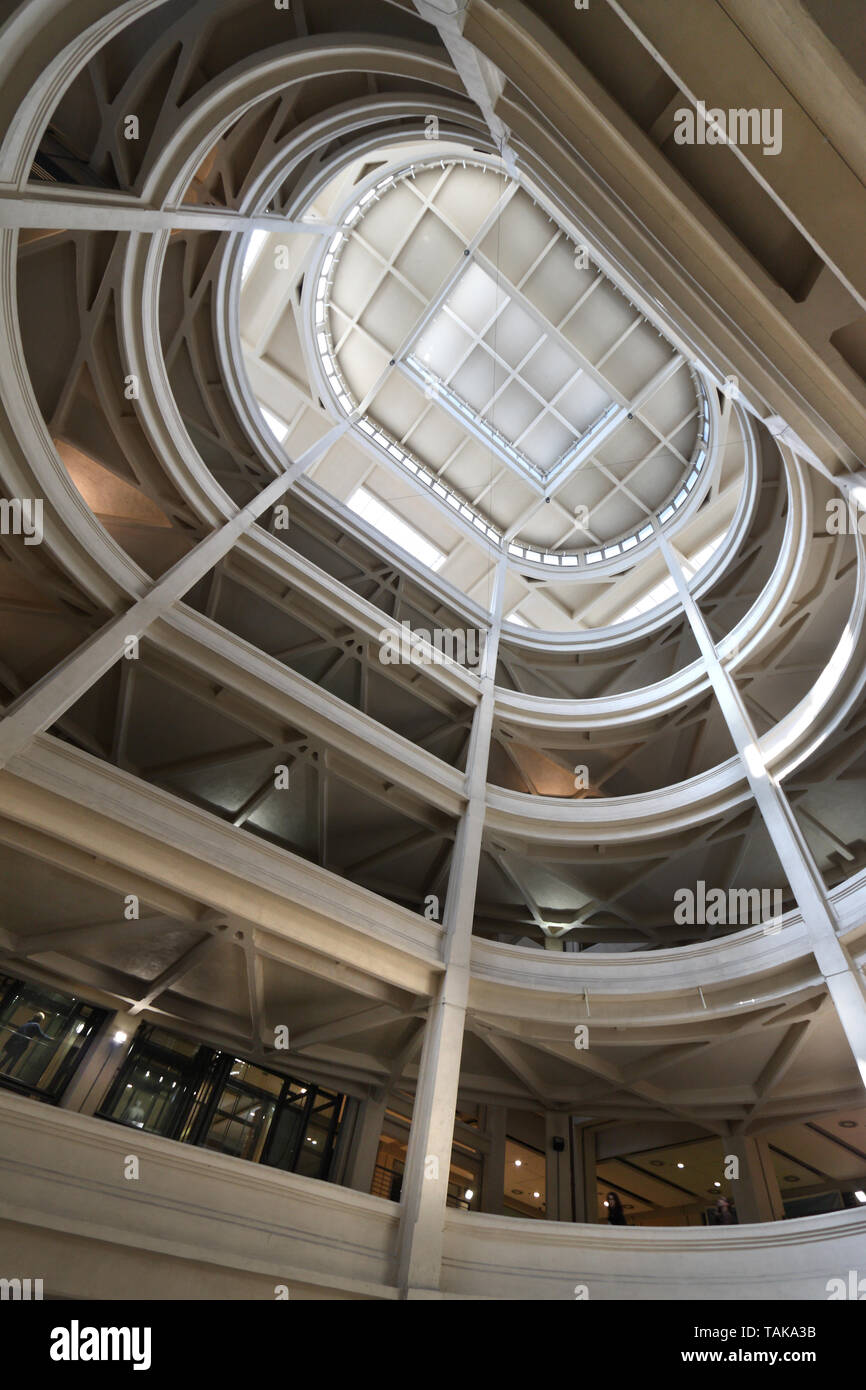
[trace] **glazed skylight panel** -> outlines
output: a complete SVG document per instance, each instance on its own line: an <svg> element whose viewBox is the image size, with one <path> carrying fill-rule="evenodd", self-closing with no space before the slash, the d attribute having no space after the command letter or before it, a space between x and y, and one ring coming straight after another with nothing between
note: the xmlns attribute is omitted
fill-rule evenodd
<svg viewBox="0 0 866 1390"><path fill-rule="evenodd" d="M576 441L612 404L609 396L585 372L577 357L556 341L539 318L518 303L511 288L473 261L468 266L406 360L423 381L437 387L445 400L470 421L474 419L510 464L522 467L543 480L575 447Z"/></svg>
<svg viewBox="0 0 866 1390"><path fill-rule="evenodd" d="M688 447L694 443L697 381L690 381L690 409L670 426L653 385L680 362L670 344L595 266L581 266L570 238L516 184L479 165L441 162L386 176L358 196L326 249L315 291L315 340L329 388L371 451L401 468L489 545L507 544L510 555L549 566L576 567L630 553L684 505L698 481L707 451ZM466 486L472 449L462 442L441 458L429 443L443 431L424 428L439 412L450 416L487 451L486 480L479 486ZM548 534L544 544L511 535L522 516L532 517L531 493L521 496L520 477L539 499L569 484L558 529L552 511L534 523ZM575 512L590 513L578 551L567 555L560 549L575 535ZM646 431L640 450L623 429L627 420ZM387 389L401 375L408 392L398 403Z"/></svg>

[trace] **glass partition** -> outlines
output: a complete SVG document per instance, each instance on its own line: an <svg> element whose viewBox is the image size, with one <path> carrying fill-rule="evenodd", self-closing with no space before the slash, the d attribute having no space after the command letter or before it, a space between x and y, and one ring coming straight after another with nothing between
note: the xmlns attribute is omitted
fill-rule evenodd
<svg viewBox="0 0 866 1390"><path fill-rule="evenodd" d="M134 1039L118 1076L109 1091L99 1112L103 1116L149 1132L172 1138L178 1137L206 1076L211 1051L199 1045L149 1026L141 1029Z"/></svg>
<svg viewBox="0 0 866 1390"><path fill-rule="evenodd" d="M61 1097L107 1013L63 992L0 975L0 1085L53 1102Z"/></svg>
<svg viewBox="0 0 866 1390"><path fill-rule="evenodd" d="M329 1177L338 1132L345 1108L345 1097L147 1025L140 1029L98 1113L105 1118L231 1156L322 1179Z"/></svg>

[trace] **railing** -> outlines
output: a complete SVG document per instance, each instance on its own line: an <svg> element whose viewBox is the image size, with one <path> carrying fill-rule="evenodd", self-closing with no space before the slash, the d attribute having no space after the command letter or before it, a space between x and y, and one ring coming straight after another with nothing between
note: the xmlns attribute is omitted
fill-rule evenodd
<svg viewBox="0 0 866 1390"><path fill-rule="evenodd" d="M403 1177L403 1170L388 1168L382 1165L376 1165L370 1190L370 1195L398 1202L401 1196ZM463 1186L453 1182L449 1184L446 1200L446 1204L449 1208L470 1211L470 1204L463 1195Z"/></svg>

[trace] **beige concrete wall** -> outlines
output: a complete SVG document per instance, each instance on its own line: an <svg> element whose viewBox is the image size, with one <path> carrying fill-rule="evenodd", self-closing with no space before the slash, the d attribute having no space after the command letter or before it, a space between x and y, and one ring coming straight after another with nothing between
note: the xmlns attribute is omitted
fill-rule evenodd
<svg viewBox="0 0 866 1390"><path fill-rule="evenodd" d="M46 1295L85 1298L130 1297L274 1298L277 1284L298 1295L366 1297L391 1296L392 1254L399 1212L395 1204L344 1188L151 1136L124 1127L0 1092L0 1275L43 1279ZM127 1177L133 1157L138 1160L138 1178Z"/></svg>
<svg viewBox="0 0 866 1390"><path fill-rule="evenodd" d="M46 1297L144 1299L275 1299L277 1285L285 1285L293 1299L393 1298L398 1206L383 1199L145 1135L122 1127L0 1092L0 1276L42 1279ZM758 1226L662 1230L575 1225L452 1212L446 1218L442 1293L447 1298L575 1300L575 1286L585 1286L591 1299L827 1299L827 1280L866 1273L866 1211L849 1211ZM139 1178L124 1177L130 1155L139 1159Z"/></svg>
<svg viewBox="0 0 866 1390"><path fill-rule="evenodd" d="M866 1211L862 1209L750 1226L651 1229L568 1225L517 1219L509 1221L473 1213L458 1221L450 1214L446 1224L443 1264L443 1290L450 1295L527 1300L576 1299L575 1288L586 1287L588 1300L827 1300L827 1280L847 1277L852 1269L866 1276Z"/></svg>

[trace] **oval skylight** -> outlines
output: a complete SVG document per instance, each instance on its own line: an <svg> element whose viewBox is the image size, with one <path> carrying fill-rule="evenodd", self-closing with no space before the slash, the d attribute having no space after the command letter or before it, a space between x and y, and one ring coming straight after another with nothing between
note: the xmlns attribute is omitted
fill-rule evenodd
<svg viewBox="0 0 866 1390"><path fill-rule="evenodd" d="M571 571L633 554L689 504L707 458L708 411L696 374L664 337L514 178L482 161L454 159L415 164L355 189L339 228L320 253L315 290L315 344L324 372L325 388L374 454L401 469L492 547L503 547L517 560Z"/></svg>

